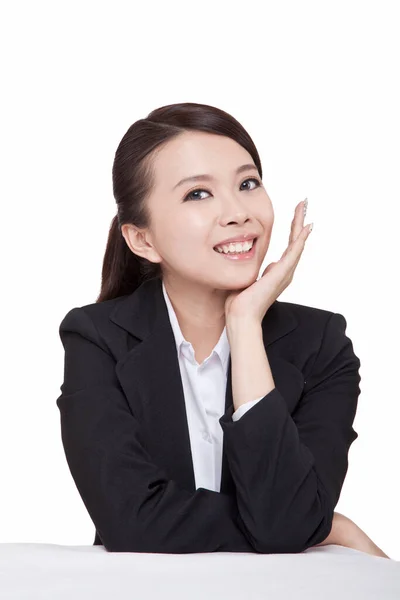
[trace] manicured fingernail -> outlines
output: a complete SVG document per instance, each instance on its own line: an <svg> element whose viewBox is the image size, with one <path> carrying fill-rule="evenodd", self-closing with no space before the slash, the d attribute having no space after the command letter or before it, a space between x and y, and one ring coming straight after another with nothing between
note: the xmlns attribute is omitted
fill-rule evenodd
<svg viewBox="0 0 400 600"><path fill-rule="evenodd" d="M306 216L308 204L308 200L307 198L303 201L304 203L304 219Z"/></svg>

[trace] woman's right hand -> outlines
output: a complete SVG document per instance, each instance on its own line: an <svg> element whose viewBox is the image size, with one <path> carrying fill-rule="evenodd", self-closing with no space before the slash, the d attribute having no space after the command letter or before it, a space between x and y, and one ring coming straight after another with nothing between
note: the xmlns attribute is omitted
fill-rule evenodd
<svg viewBox="0 0 400 600"><path fill-rule="evenodd" d="M260 278L248 287L241 290L235 290L228 295L225 302L225 312L226 322L244 318L248 321L253 321L261 323L268 309L288 286L292 282L296 268L299 262L307 240L311 230L310 225L304 226L305 213L303 201L296 206L295 213L291 226L288 246L278 262L272 262L265 268Z"/></svg>

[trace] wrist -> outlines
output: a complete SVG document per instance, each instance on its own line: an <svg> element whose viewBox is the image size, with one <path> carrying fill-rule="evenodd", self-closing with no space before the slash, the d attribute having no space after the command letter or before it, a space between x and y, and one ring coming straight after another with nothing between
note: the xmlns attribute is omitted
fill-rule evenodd
<svg viewBox="0 0 400 600"><path fill-rule="evenodd" d="M275 388L275 384L264 345L262 324L251 318L235 319L228 320L227 327L227 335L229 340L232 366L232 389L234 410L236 410L243 404L256 398L263 397Z"/></svg>
<svg viewBox="0 0 400 600"><path fill-rule="evenodd" d="M230 335L232 339L240 339L238 338L246 334L246 337L261 335L262 337L262 329L261 322L254 318L249 316L250 317L230 317L226 319L226 328L228 336Z"/></svg>

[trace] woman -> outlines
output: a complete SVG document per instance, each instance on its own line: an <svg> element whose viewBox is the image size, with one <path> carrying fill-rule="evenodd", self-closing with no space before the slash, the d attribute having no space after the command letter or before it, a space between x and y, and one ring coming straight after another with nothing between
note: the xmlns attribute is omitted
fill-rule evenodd
<svg viewBox="0 0 400 600"><path fill-rule="evenodd" d="M72 476L96 528L95 544L103 544L108 551L183 553L221 551L244 552L300 552L317 544L341 544L381 556L386 556L353 522L334 512L347 470L348 449L357 436L352 426L360 390L359 361L345 332L346 322L341 314L276 300L292 279L311 229L304 224L306 203L297 204L287 247L278 263L272 263L257 277L269 245L274 219L273 207L263 183L260 157L249 135L234 118L222 110L206 105L186 103L161 107L128 128L117 149L113 167L113 187L118 209L111 226L103 264L101 292L95 303L68 311L59 328L65 352L64 380L57 403L61 413L62 440Z"/></svg>

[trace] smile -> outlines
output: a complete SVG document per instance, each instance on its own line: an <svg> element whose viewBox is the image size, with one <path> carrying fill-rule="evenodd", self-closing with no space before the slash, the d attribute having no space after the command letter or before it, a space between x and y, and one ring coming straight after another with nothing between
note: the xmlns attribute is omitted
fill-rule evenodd
<svg viewBox="0 0 400 600"><path fill-rule="evenodd" d="M223 257L229 260L235 260L237 261L248 260L254 257L255 253L255 249L258 237L253 240L242 244L229 244L224 246L225 250L221 247L215 247L214 251L221 255ZM249 247L250 242L252 244L250 248ZM231 247L233 251L229 251Z"/></svg>

